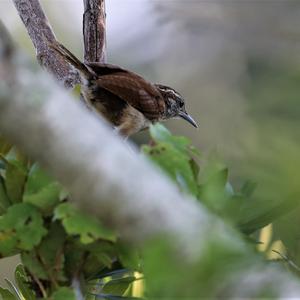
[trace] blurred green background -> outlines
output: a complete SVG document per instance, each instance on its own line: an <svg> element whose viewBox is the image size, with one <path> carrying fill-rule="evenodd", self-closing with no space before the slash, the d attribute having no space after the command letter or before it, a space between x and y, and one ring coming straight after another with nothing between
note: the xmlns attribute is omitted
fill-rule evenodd
<svg viewBox="0 0 300 300"><path fill-rule="evenodd" d="M247 178L257 182L257 191L252 200L265 207L268 212L273 204L283 203L278 210L283 211L286 203L295 202L300 199L300 176L299 139L300 109L299 99L300 87L300 2L291 0L278 1L266 0L206 0L165 1L143 0L107 0L107 29L108 61L125 67L140 73L151 81L163 83L174 87L186 98L188 110L201 127L197 130L180 120L168 121L167 126L173 133L188 136L206 154L217 153L229 168L229 173L234 186L240 186ZM78 56L82 58L82 18L83 6L81 0L43 0L43 5L56 34L59 40ZM0 0L0 17L8 28L17 44L34 59L34 50L23 26L10 0ZM299 235L294 222L283 220L297 220L300 213L294 210L291 215L279 219L273 229L273 239L286 239L295 261L300 262L298 247ZM133 138L137 143L147 142L147 133L142 133ZM7 274L7 270L0 264L0 277Z"/></svg>

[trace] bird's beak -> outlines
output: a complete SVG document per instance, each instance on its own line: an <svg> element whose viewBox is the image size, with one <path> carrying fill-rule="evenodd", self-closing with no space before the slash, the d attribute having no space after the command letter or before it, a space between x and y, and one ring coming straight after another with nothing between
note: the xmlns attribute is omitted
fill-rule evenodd
<svg viewBox="0 0 300 300"><path fill-rule="evenodd" d="M188 113L184 112L180 111L182 112L179 112L179 116L188 122L196 128L198 128L198 126L196 122L194 120Z"/></svg>

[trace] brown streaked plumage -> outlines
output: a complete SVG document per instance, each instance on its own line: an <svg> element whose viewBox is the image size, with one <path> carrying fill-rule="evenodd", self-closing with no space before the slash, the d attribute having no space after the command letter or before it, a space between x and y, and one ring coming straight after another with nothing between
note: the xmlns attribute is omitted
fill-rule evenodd
<svg viewBox="0 0 300 300"><path fill-rule="evenodd" d="M61 44L56 43L51 45L51 48L62 55L72 66L78 70L81 76L82 84L82 93L86 102L99 113L119 131L122 135L127 137L148 127L151 123L176 117L182 117L196 127L195 121L186 113L182 96L172 88L163 85L150 83L142 77L135 73L110 64L90 63L82 63L67 49Z"/></svg>

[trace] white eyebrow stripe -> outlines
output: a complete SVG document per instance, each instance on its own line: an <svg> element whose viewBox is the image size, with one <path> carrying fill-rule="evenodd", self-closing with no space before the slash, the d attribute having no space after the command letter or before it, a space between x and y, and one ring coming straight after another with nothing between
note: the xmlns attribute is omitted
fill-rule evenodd
<svg viewBox="0 0 300 300"><path fill-rule="evenodd" d="M182 96L173 90L169 89L169 93L170 91L174 96L178 98L182 98Z"/></svg>
<svg viewBox="0 0 300 300"><path fill-rule="evenodd" d="M164 87L160 87L160 89L166 92L170 93L179 98L182 98L182 96L174 90L172 88Z"/></svg>

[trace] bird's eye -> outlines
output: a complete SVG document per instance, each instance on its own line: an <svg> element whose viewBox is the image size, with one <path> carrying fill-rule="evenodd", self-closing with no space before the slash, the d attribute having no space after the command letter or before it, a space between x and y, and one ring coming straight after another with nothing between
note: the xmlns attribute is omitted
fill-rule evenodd
<svg viewBox="0 0 300 300"><path fill-rule="evenodd" d="M180 102L179 105L180 109L181 108L184 106L184 102Z"/></svg>

